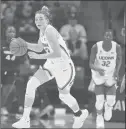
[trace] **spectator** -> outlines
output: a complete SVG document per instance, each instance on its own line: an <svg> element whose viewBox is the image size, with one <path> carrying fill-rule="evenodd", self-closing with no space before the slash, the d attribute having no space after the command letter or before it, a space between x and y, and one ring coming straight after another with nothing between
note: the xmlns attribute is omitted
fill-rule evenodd
<svg viewBox="0 0 126 129"><path fill-rule="evenodd" d="M87 41L87 36L86 31L84 27L82 25L78 24L77 17L77 15L70 15L68 20L68 24L62 26L60 30L61 35L63 36L64 40L69 40L70 36L69 37L69 32L71 29L75 29L78 35L78 37L82 42L86 43Z"/></svg>
<svg viewBox="0 0 126 129"><path fill-rule="evenodd" d="M126 30L126 28L125 30L126 26L125 28L124 26L121 31L121 35L124 36L125 36ZM125 43L125 42L124 41L124 43Z"/></svg>
<svg viewBox="0 0 126 129"><path fill-rule="evenodd" d="M43 5L48 6L47 1L32 1L33 13L34 11L34 13L42 8L42 6L45 6Z"/></svg>
<svg viewBox="0 0 126 129"><path fill-rule="evenodd" d="M57 28L58 32L60 28L65 24L66 24L67 20L67 16L66 15L63 7L61 7L59 2L57 1L58 2L54 2L54 4L52 8L52 12L51 10L53 17L52 15L53 19L52 21L53 25Z"/></svg>
<svg viewBox="0 0 126 129"><path fill-rule="evenodd" d="M16 1L7 1L8 7L12 9L13 11L14 12L15 12L17 7L17 3L20 3Z"/></svg>
<svg viewBox="0 0 126 129"><path fill-rule="evenodd" d="M70 49L72 57L73 56L80 56L81 59L86 60L88 57L86 42L87 42L86 33L86 32L85 28L81 25L77 23L77 19L76 15L71 15L69 19L68 24L67 24L63 26L62 27L60 30L60 32L64 39L65 40L67 41L68 48Z"/></svg>
<svg viewBox="0 0 126 129"><path fill-rule="evenodd" d="M9 44L12 37L13 39L16 35L16 30L13 26L9 26L5 32L6 40L2 42L2 46L1 59L1 74L2 78L1 76L2 90L2 107L3 107L1 111L2 114L8 114L8 110L9 110L12 104L14 93L14 87L15 89L14 84L15 76L17 71L16 67L17 63L16 57L13 55L11 53L9 49ZM6 107L8 108L5 108Z"/></svg>
<svg viewBox="0 0 126 129"><path fill-rule="evenodd" d="M79 39L78 36L78 35L75 29L71 29L69 32L70 39L68 40L67 41L67 45L70 51L72 58L73 59L76 66L84 67L84 59L85 61L88 57L87 53L87 49L85 45L85 43L81 42L83 41Z"/></svg>
<svg viewBox="0 0 126 129"><path fill-rule="evenodd" d="M12 37L13 39L16 35L15 32L16 34L16 30L13 26L9 26L5 32L6 39L3 43L2 41L2 50L3 56L2 54L3 59L2 57L3 61L2 62L3 69L7 69L7 71L9 67L11 72L15 66L14 65L16 64L13 64L14 59L15 61L15 56L12 55L9 50L9 45Z"/></svg>
<svg viewBox="0 0 126 129"><path fill-rule="evenodd" d="M7 6L8 5L4 2L2 2L1 5L1 19L5 18L4 17L3 13L5 10Z"/></svg>
<svg viewBox="0 0 126 129"><path fill-rule="evenodd" d="M71 5L69 13L69 15L74 16L78 14L77 8L73 5Z"/></svg>
<svg viewBox="0 0 126 129"><path fill-rule="evenodd" d="M3 14L3 18L1 22L2 30L3 33L5 29L6 30L7 27L11 25L14 25L15 24L15 20L14 15L15 17L15 12L9 7L8 6L4 9Z"/></svg>
<svg viewBox="0 0 126 129"><path fill-rule="evenodd" d="M126 29L125 31L126 27L124 26L121 31L121 35L123 39L123 43L122 41L120 44L122 48L122 65L120 69L119 75L122 77L125 73L124 74L126 66L125 63L125 53L126 44L125 41L126 43L125 38Z"/></svg>
<svg viewBox="0 0 126 129"><path fill-rule="evenodd" d="M29 2L29 5L28 3L24 5L23 3L20 8L16 11L21 12L21 15L20 13L18 13L17 18L18 16L17 27L19 31L19 35L23 38L28 41L31 40L31 41L35 40L37 36L36 37L37 31L37 30L34 23L33 14L32 6ZM19 14L20 14L20 18L19 15ZM30 39L29 37L30 34Z"/></svg>

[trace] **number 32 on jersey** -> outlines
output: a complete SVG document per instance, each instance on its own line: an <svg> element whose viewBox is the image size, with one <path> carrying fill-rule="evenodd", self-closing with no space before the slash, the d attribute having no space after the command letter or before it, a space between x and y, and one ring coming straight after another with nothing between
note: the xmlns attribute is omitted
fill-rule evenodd
<svg viewBox="0 0 126 129"><path fill-rule="evenodd" d="M106 67L110 67L110 61L102 61L102 66Z"/></svg>

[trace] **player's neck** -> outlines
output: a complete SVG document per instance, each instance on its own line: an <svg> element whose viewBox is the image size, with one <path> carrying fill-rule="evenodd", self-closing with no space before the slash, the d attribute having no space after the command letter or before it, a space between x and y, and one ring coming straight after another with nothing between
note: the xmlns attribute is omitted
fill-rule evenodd
<svg viewBox="0 0 126 129"><path fill-rule="evenodd" d="M108 40L110 41L106 40L104 41L103 42L102 46L103 50L107 51L107 52L111 50L112 46L112 41Z"/></svg>
<svg viewBox="0 0 126 129"><path fill-rule="evenodd" d="M45 31L49 24L46 25L46 26L41 29L40 28L40 32L43 36L45 32Z"/></svg>
<svg viewBox="0 0 126 129"><path fill-rule="evenodd" d="M112 40L104 40L103 43L107 45L110 45L112 42Z"/></svg>

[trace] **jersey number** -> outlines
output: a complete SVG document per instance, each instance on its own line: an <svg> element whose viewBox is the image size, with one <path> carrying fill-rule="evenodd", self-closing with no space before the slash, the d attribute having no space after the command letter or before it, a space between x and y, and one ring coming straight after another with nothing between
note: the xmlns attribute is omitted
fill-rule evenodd
<svg viewBox="0 0 126 129"><path fill-rule="evenodd" d="M102 66L109 67L110 61L103 61Z"/></svg>

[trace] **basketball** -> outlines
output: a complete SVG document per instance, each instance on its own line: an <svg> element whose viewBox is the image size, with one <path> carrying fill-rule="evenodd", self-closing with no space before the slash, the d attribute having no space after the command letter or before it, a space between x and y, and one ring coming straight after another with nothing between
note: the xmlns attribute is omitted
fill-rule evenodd
<svg viewBox="0 0 126 129"><path fill-rule="evenodd" d="M18 56L22 56L26 54L27 52L27 45L25 41L23 39L19 38L16 38L12 40L10 44L10 50L13 55Z"/></svg>

